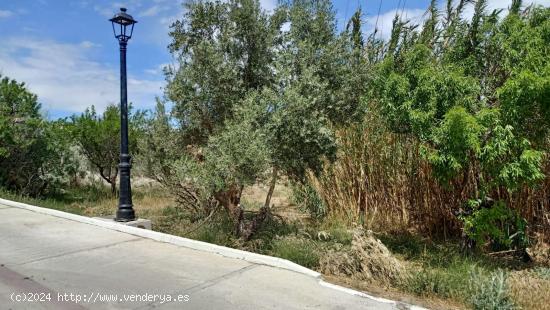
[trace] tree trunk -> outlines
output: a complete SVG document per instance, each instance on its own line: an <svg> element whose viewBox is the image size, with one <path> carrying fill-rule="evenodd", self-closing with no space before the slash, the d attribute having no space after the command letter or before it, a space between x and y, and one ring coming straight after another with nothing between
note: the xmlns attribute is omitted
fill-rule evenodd
<svg viewBox="0 0 550 310"><path fill-rule="evenodd" d="M268 217L270 213L270 204L276 184L278 176L278 169L274 167L273 171L272 178L266 199L263 207L259 209L259 213L252 218L250 222L243 226L240 236L246 241L250 240L253 235L260 229L262 225Z"/></svg>
<svg viewBox="0 0 550 310"><path fill-rule="evenodd" d="M270 201L271 201L274 190L276 183L278 175L278 170L275 166L273 169L273 173L272 178L266 199L264 204L264 208L269 209L270 205Z"/></svg>
<svg viewBox="0 0 550 310"><path fill-rule="evenodd" d="M240 200L243 189L243 187L233 187L228 190L219 192L214 195L215 199L225 208L234 223L235 227L234 231L236 236L240 237L247 241L258 231L269 215L270 211L270 203L272 198L278 175L278 169L274 168L268 192L264 205L256 215L246 224L244 220L244 212L240 205Z"/></svg>
<svg viewBox="0 0 550 310"><path fill-rule="evenodd" d="M246 241L250 240L253 235L257 232L268 217L270 212L269 208L263 207L262 207L257 215L251 220L249 224L244 227L241 236Z"/></svg>
<svg viewBox="0 0 550 310"><path fill-rule="evenodd" d="M115 172L113 176L110 176L110 178L111 192L113 197L117 197L117 183L118 173L118 169L115 169Z"/></svg>
<svg viewBox="0 0 550 310"><path fill-rule="evenodd" d="M110 184L111 189L111 193L113 197L116 197L116 179L115 181L111 181Z"/></svg>
<svg viewBox="0 0 550 310"><path fill-rule="evenodd" d="M111 173L111 168L109 168L107 175L104 170L105 168L98 165L96 165L99 171L100 176L109 184L110 184L111 190L111 194L116 197L116 182L118 174L118 168L115 168L115 172L113 176Z"/></svg>
<svg viewBox="0 0 550 310"><path fill-rule="evenodd" d="M233 221L235 226L235 235L240 237L244 229L243 224L244 214L242 209L240 205L240 197L242 192L242 188L233 187L226 191L221 191L215 194L214 196L219 203L224 207Z"/></svg>

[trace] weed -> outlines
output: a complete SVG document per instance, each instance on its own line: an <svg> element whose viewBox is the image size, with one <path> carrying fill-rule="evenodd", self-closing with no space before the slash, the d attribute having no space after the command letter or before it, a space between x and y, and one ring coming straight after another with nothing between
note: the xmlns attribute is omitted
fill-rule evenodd
<svg viewBox="0 0 550 310"><path fill-rule="evenodd" d="M455 296L460 290L458 287L462 286L460 279L451 274L441 270L419 270L414 272L407 282L404 288L413 293L420 296L436 296L444 298L449 298Z"/></svg>
<svg viewBox="0 0 550 310"><path fill-rule="evenodd" d="M470 301L474 309L493 310L500 310L515 309L517 308L511 299L509 293L509 289L507 281L507 274L501 269L495 271L487 275L482 271L474 269L470 273L470 286L471 292Z"/></svg>
<svg viewBox="0 0 550 310"><path fill-rule="evenodd" d="M296 236L287 236L274 240L273 243L272 248L269 254L278 257L287 259L308 268L316 268L319 264L319 246L313 241L308 239L295 237Z"/></svg>
<svg viewBox="0 0 550 310"><path fill-rule="evenodd" d="M550 268L546 267L536 267L533 271L538 277L544 280L550 280Z"/></svg>

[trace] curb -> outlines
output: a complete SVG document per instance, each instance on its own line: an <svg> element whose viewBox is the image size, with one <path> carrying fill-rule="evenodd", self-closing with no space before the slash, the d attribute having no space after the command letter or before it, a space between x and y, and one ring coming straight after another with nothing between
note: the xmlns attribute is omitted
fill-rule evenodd
<svg viewBox="0 0 550 310"><path fill-rule="evenodd" d="M275 267L299 273L315 278L321 286L336 290L348 294L370 299L378 302L404 306L408 309L415 310L420 310L425 308L414 306L383 298L376 297L365 293L341 286L326 282L322 279L322 275L315 271L292 262L288 260L270 256L249 252L176 236L163 233L106 221L74 214L52 209L45 208L0 198L0 204L7 206L26 210L38 213L75 221L117 231L161 242L167 243L200 251L217 254L225 257L244 260L251 263Z"/></svg>

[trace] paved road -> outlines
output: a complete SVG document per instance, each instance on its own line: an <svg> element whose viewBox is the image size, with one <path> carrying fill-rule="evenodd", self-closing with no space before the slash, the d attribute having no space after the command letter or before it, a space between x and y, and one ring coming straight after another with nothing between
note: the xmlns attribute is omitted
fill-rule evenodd
<svg viewBox="0 0 550 310"><path fill-rule="evenodd" d="M278 268L254 264L240 260L160 242L100 227L17 208L0 205L0 309L195 309L394 309L394 305L348 294L320 285L317 279L306 275ZM15 302L11 299L22 299L26 297L44 301ZM166 302L170 297L181 301ZM91 297L91 301L74 301ZM116 300L101 302L107 298Z"/></svg>

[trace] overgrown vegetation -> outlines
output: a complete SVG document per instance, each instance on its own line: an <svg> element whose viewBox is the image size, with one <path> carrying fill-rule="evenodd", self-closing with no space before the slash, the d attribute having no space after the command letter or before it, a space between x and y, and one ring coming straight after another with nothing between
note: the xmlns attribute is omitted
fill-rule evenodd
<svg viewBox="0 0 550 310"><path fill-rule="evenodd" d="M0 186L21 193L35 196L53 193L70 182L70 177L74 175L78 168L78 164L74 159L73 153L70 147L70 140L66 135L63 122L49 122L40 115L40 105L36 96L28 91L25 85L9 78L0 76Z"/></svg>
<svg viewBox="0 0 550 310"><path fill-rule="evenodd" d="M138 111L131 116L130 141L140 176L156 180L155 187L138 189L134 198L139 216L152 218L155 230L288 259L358 288L384 287L384 291L431 300L435 308L468 307L480 309L544 308L549 302L550 224L550 60L550 9L513 0L508 11L487 11L487 0L431 1L422 24L417 25L396 13L390 38L382 41L375 32L364 37L361 9L339 30L330 0L282 0L273 12L264 11L257 0L185 1L185 14L171 26L169 48L178 65L167 68L165 94L151 114ZM119 111L115 105L98 114L93 107L67 120L49 121L40 116L38 99L20 83L4 77L0 82L0 196L85 215L108 215L114 211L118 168ZM292 194L281 198L274 188L284 183ZM245 197L248 190L258 192L255 198ZM276 204L287 200L284 211ZM110 191L104 187L101 179L110 184Z"/></svg>
<svg viewBox="0 0 550 310"><path fill-rule="evenodd" d="M321 198L327 214L378 229L390 226L411 227L437 237L457 237L464 233L465 246L482 250L524 249L528 245L529 234L540 232L547 236L550 223L545 219L548 214L548 134L546 130L548 119L548 49L549 9L533 6L523 7L521 1L513 1L513 11L486 11L487 1L479 0L473 5L474 13L471 19L462 18L467 1L446 2L445 14L439 13L436 0L432 2L421 30L402 17L396 16L390 41L382 44L371 36L362 52L367 56L374 53L377 57L366 67L374 71L363 98L367 107L367 115L364 121L338 131L340 151L337 162L325 166L323 175L310 175L309 182Z"/></svg>

